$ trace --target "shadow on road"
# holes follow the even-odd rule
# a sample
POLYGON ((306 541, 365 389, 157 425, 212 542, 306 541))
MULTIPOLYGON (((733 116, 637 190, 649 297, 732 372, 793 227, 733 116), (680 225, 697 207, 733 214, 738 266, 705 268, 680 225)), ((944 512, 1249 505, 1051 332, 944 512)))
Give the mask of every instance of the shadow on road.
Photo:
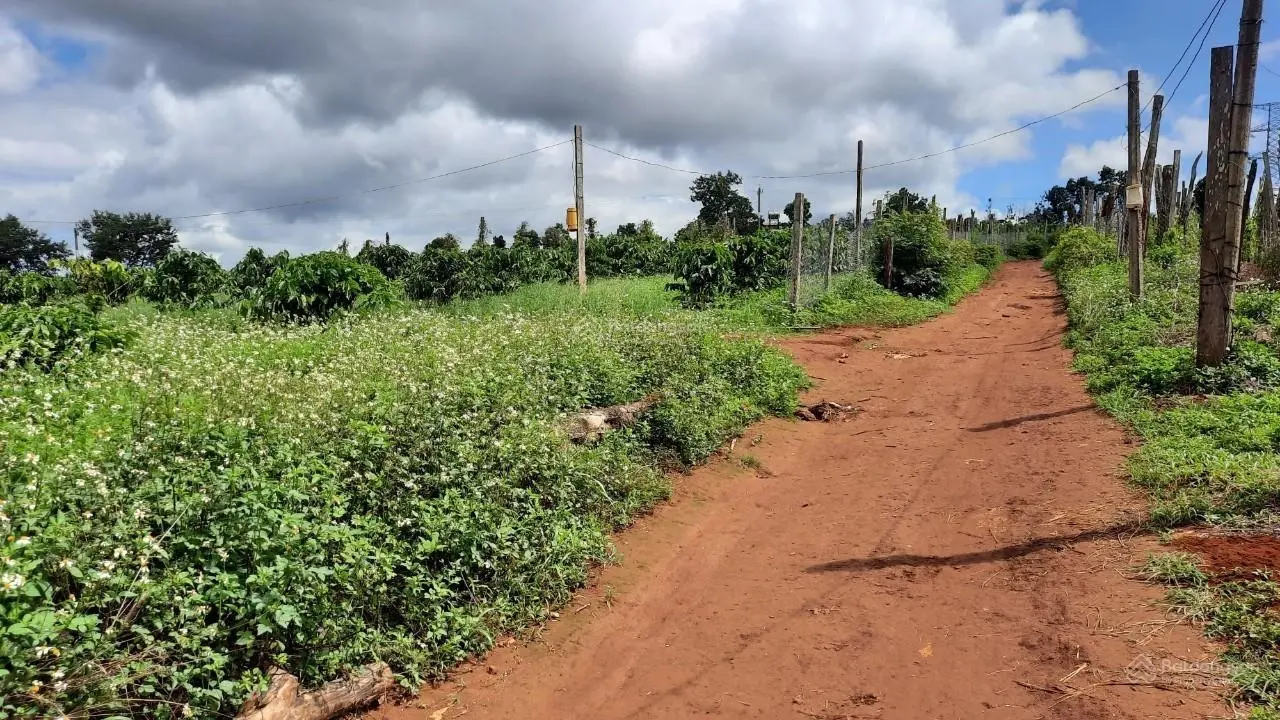
POLYGON ((1047 420, 1094 410, 1095 406, 1091 404, 1058 411, 1022 416, 971 428, 964 428, 968 432, 979 433, 1018 426, 1024 423, 1047 420))
POLYGON ((1043 550, 1056 549, 1072 544, 1110 538, 1131 537, 1148 532, 1141 523, 1126 522, 1103 528, 1084 531, 1075 534, 1036 538, 1023 543, 983 551, 944 556, 928 555, 897 555, 878 557, 848 559, 812 566, 805 569, 805 573, 855 572, 900 567, 965 566, 1007 560, 1032 554, 1043 550))

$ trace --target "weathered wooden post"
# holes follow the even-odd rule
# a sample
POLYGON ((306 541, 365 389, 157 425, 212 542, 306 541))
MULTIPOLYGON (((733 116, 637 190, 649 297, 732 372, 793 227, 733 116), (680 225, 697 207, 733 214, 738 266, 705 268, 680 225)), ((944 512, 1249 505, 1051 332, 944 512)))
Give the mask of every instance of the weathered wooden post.
POLYGON ((1128 287, 1131 298, 1140 299, 1143 293, 1143 251, 1141 238, 1143 227, 1142 216, 1143 209, 1140 147, 1140 79, 1138 70, 1129 70, 1128 77, 1128 185, 1126 189, 1126 245, 1128 253, 1128 287))
POLYGON ((802 249, 804 230, 804 194, 797 192, 794 199, 792 222, 791 264, 790 272, 789 305, 793 313, 799 308, 799 287, 801 275, 802 249))
POLYGON ((1218 366, 1225 360, 1230 349, 1235 286, 1241 233, 1245 168, 1250 135, 1263 4, 1262 0, 1244 0, 1238 39, 1238 56, 1232 68, 1232 47, 1214 48, 1211 58, 1209 145, 1211 156, 1206 186, 1206 221, 1202 235, 1196 359, 1199 366, 1218 366))

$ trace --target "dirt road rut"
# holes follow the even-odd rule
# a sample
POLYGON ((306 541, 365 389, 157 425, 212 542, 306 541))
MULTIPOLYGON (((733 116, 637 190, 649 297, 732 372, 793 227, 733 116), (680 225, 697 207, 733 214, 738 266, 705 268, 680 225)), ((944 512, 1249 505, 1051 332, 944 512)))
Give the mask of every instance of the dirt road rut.
POLYGON ((676 501, 618 538, 623 564, 610 568, 533 643, 506 646, 412 704, 378 711, 385 718, 670 718, 1200 718, 1227 714, 1214 688, 1182 688, 1184 678, 1134 674, 1126 666, 1210 660, 1213 656, 1194 630, 1169 623, 1153 603, 1160 593, 1125 576, 1153 542, 1136 536, 1131 524, 1143 516, 1143 503, 1120 479, 1127 441, 1119 426, 1093 408, 1061 345, 1065 322, 1053 281, 1035 264, 1003 267, 993 284, 948 315, 921 326, 888 331, 844 330, 787 341, 786 346, 818 381, 809 399, 854 403, 863 411, 836 424, 770 420, 747 431, 730 456, 679 480, 676 501))

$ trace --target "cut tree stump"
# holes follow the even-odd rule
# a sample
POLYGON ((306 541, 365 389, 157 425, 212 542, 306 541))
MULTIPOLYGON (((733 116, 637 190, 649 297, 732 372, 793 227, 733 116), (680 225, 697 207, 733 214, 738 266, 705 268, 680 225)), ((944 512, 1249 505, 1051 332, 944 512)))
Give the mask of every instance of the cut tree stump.
POLYGON ((588 409, 570 419, 567 429, 571 440, 576 443, 594 442, 610 431, 618 428, 631 426, 636 422, 639 416, 651 408, 660 398, 655 394, 633 403, 601 408, 588 409))
POLYGON ((255 694, 247 701, 236 716, 237 720, 329 720, 379 702, 397 686, 393 674, 386 663, 373 663, 348 679, 334 681, 314 690, 301 692, 298 678, 278 668, 270 672, 270 684, 267 692, 255 694))

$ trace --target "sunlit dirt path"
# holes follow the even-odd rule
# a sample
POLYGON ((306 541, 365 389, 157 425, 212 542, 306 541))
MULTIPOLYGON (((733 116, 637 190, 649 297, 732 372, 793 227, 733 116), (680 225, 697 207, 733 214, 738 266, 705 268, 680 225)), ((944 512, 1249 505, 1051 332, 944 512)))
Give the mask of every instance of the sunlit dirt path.
POLYGON ((943 318, 916 327, 881 331, 851 329, 789 340, 784 345, 818 380, 808 399, 853 403, 863 412, 841 423, 767 421, 746 432, 729 455, 680 480, 674 502, 618 537, 622 563, 609 568, 532 643, 512 642, 415 701, 375 712, 381 718, 579 718, 597 720, 636 718, 1201 718, 1228 715, 1214 688, 1183 688, 1184 677, 1148 673, 1167 659, 1193 663, 1214 657, 1195 630, 1168 622, 1154 602, 1160 592, 1129 578, 1131 567, 1155 544, 1132 529, 1145 512, 1139 495, 1125 488, 1121 473, 1128 446, 1123 430, 1093 407, 1061 344, 1065 323, 1054 283, 1035 263, 1005 265, 991 285, 943 318))

